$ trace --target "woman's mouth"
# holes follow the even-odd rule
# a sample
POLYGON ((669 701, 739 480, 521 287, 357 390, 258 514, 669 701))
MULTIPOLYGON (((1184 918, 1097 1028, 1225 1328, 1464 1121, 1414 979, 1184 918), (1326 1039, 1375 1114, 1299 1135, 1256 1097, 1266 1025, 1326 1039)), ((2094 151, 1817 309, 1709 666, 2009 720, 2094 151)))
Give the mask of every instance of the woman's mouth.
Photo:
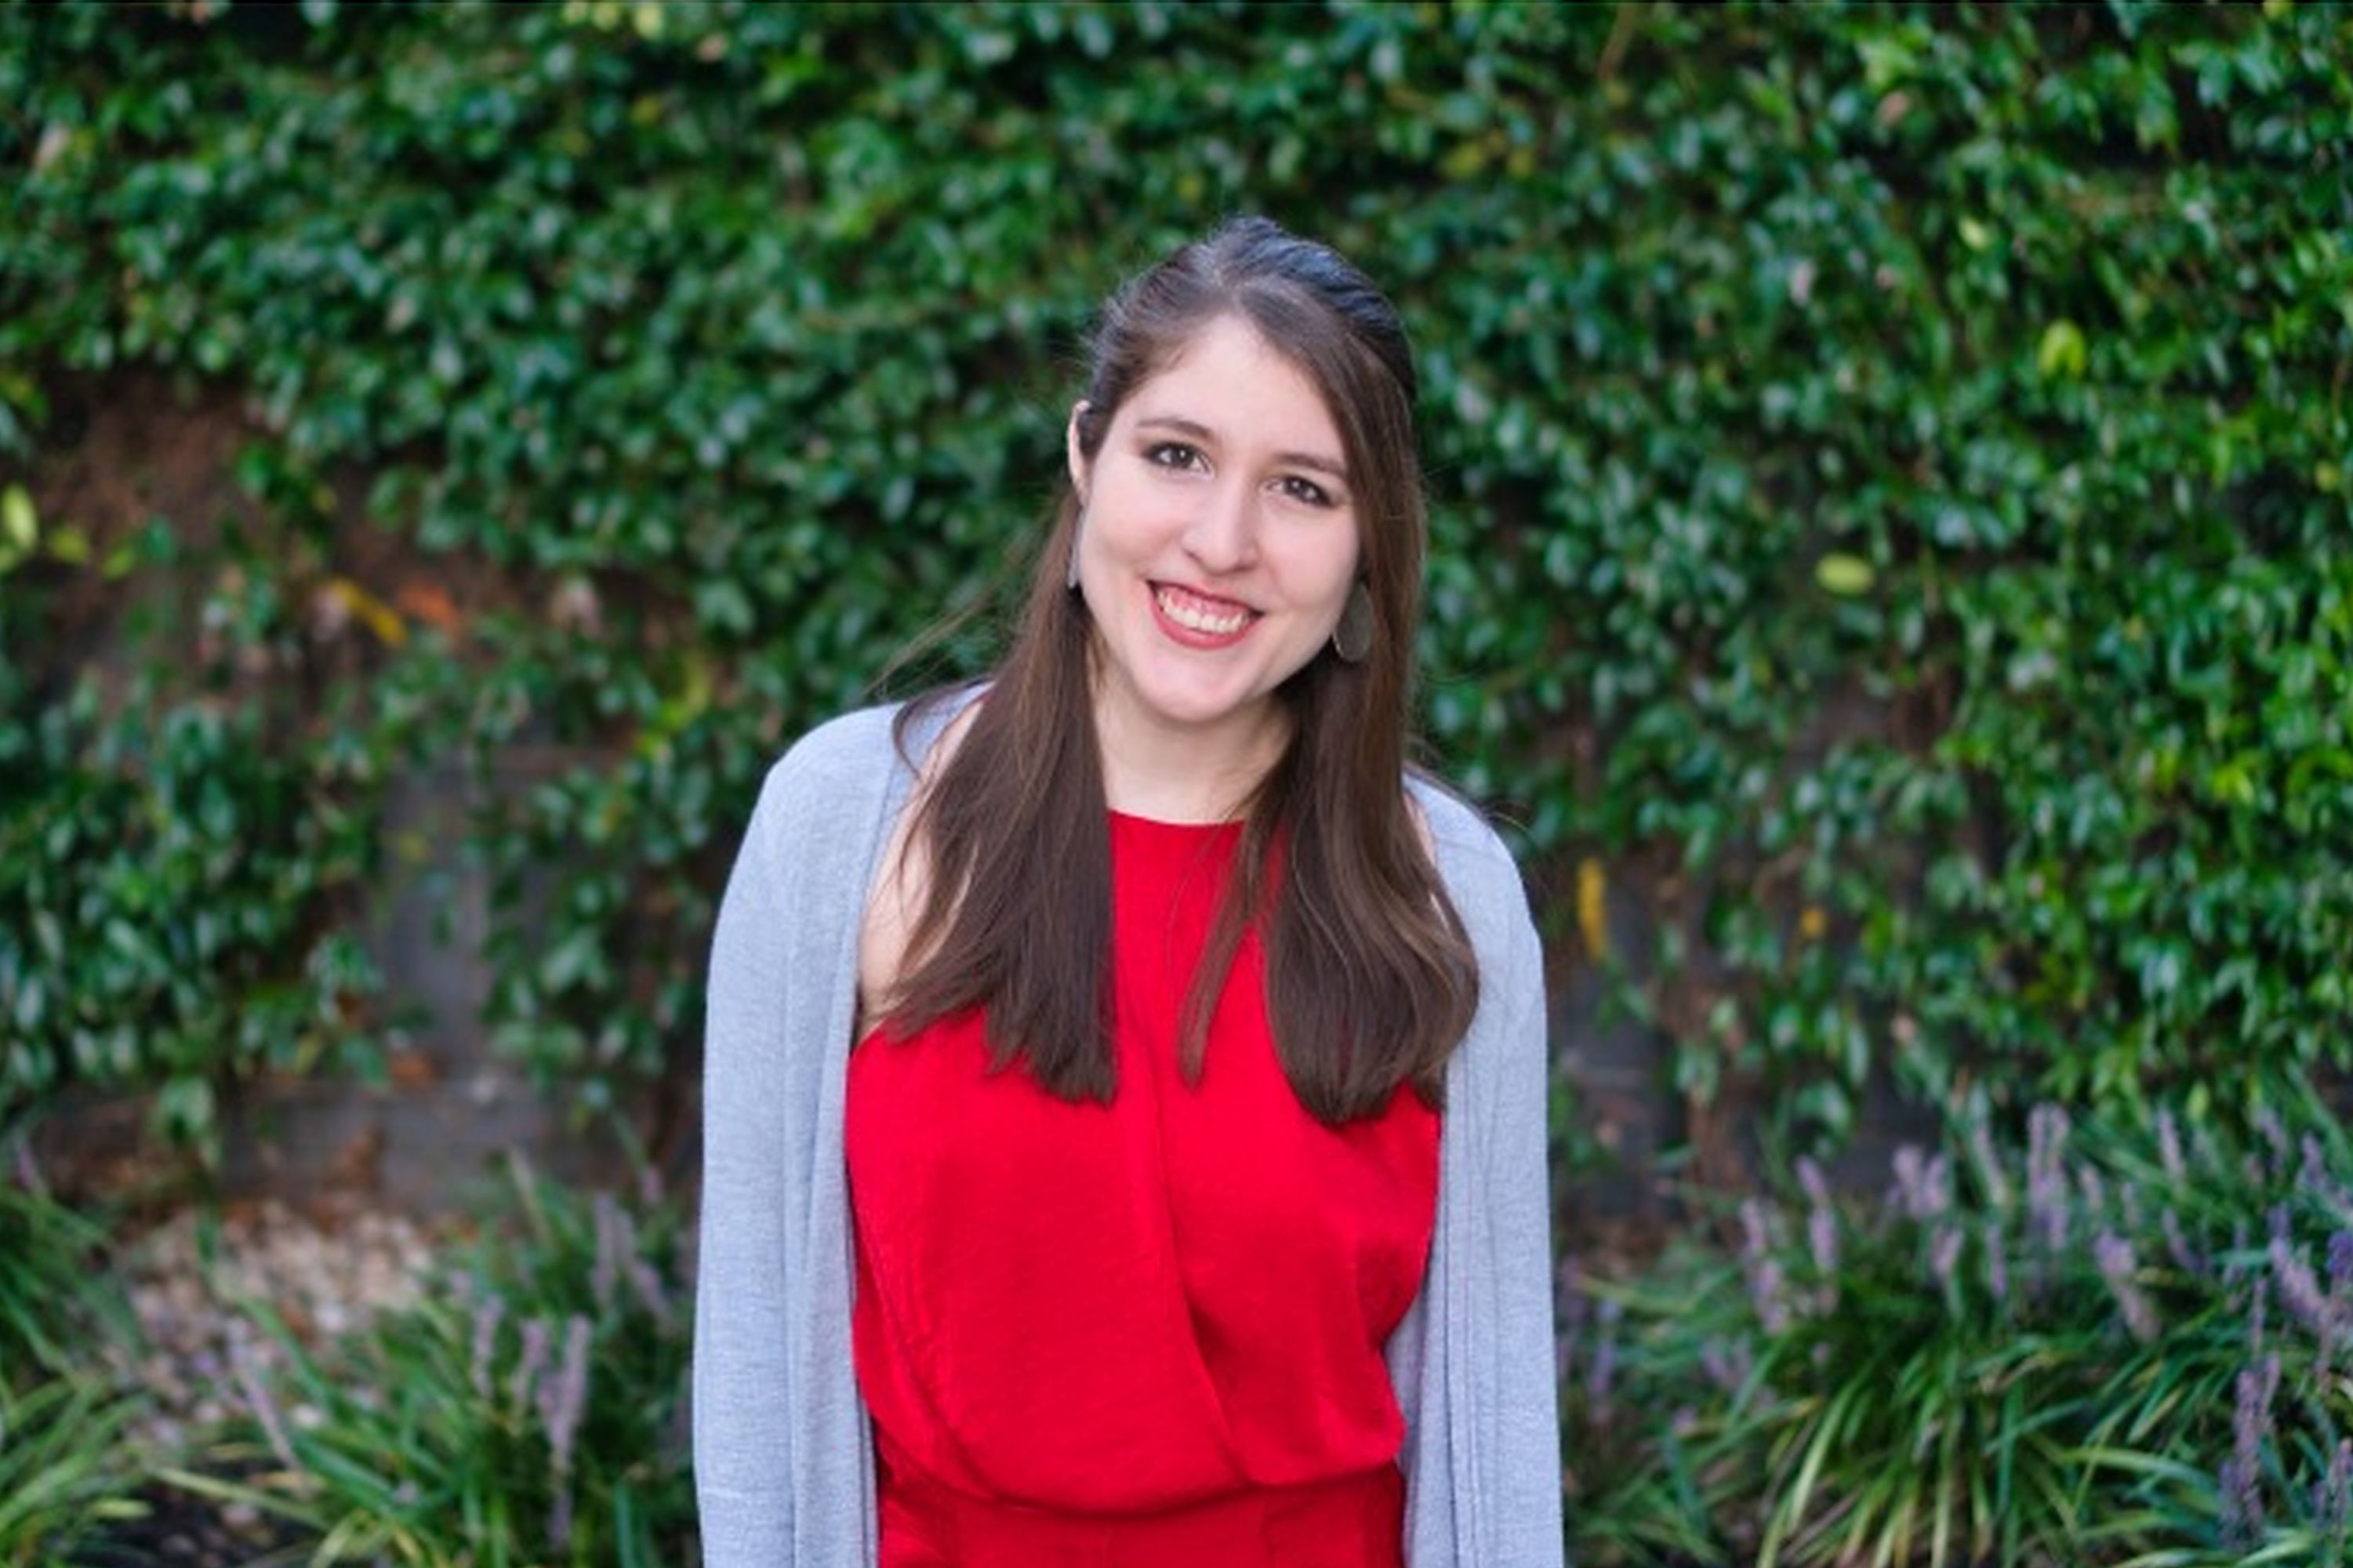
POLYGON ((1152 584, 1153 602, 1163 626, 1190 646, 1218 646, 1238 639, 1260 616, 1247 605, 1168 584, 1152 584))

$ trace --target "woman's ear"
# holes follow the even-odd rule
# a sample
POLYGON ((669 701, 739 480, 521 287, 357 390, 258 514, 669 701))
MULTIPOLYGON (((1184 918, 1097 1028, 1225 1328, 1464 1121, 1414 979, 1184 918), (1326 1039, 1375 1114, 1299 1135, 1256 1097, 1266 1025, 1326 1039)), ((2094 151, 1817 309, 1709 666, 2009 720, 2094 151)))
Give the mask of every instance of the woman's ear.
POLYGON ((1080 421, 1091 405, 1085 401, 1082 400, 1074 404, 1066 429, 1066 458, 1071 484, 1080 504, 1083 509, 1090 486, 1089 480, 1090 466, 1082 448, 1080 432, 1080 421))

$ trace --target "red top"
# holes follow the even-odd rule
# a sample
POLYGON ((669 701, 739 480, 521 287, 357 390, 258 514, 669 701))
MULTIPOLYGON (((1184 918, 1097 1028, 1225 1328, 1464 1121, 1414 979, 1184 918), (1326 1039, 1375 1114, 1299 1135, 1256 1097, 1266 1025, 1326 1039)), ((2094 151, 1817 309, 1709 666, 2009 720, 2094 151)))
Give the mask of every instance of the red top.
POLYGON ((846 1138, 857 1246, 854 1355, 879 1447, 882 1568, 944 1563, 1396 1564, 1398 1559, 1402 1420, 1380 1351, 1422 1281, 1435 1213, 1439 1118, 1404 1089, 1381 1115, 1331 1130, 1298 1104, 1271 1047, 1256 933, 1245 937, 1213 1019, 1202 1075, 1188 1085, 1178 1070, 1177 1019, 1240 836, 1240 825, 1167 824, 1111 815, 1118 1092, 1111 1105, 1056 1100, 1020 1069, 992 1075, 977 1013, 945 1019, 903 1041, 876 1031, 849 1064, 846 1138))

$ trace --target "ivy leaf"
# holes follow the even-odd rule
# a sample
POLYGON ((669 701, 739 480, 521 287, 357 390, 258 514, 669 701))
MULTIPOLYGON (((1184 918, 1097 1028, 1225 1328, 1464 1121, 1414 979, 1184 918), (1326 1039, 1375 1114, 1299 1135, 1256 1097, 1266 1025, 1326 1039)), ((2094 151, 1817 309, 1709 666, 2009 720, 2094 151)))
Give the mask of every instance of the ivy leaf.
POLYGON ((1842 597, 1852 597, 1867 592, 1875 582, 1875 572, 1869 562, 1852 553, 1831 552, 1820 557, 1816 565, 1816 581, 1826 591, 1842 597))
POLYGON ((2037 349, 2036 361, 2038 372, 2046 379, 2066 378, 2079 381, 2086 372, 2087 346, 2083 331, 2072 321, 2063 318, 2050 323, 2043 331, 2037 349))
POLYGON ((0 574, 9 571, 33 551, 38 541, 37 518, 31 500, 23 484, 11 483, 0 496, 0 574))

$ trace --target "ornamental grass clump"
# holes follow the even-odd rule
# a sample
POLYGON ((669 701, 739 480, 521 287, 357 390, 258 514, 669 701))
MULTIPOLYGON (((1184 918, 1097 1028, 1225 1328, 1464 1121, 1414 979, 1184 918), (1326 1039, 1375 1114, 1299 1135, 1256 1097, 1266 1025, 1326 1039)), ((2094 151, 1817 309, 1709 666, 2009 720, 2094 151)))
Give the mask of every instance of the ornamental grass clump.
POLYGON ((571 1193, 516 1168, 512 1208, 489 1223, 470 1257, 455 1259, 424 1307, 383 1317, 361 1335, 316 1350, 296 1343, 257 1303, 252 1311, 286 1348, 289 1372, 269 1384, 247 1384, 247 1417, 217 1449, 216 1471, 259 1466, 259 1473, 243 1483, 182 1476, 196 1489, 246 1498, 312 1532, 310 1563, 632 1565, 691 1562, 692 1512, 687 1433, 687 1228, 682 1209, 649 1180, 635 1204, 571 1193))
POLYGON ((1944 1149, 1899 1150, 1883 1196, 1841 1196, 1810 1162, 1799 1162, 1789 1193, 1749 1195, 1726 1215, 1727 1244, 1683 1243, 1634 1279, 1576 1278, 1585 1322, 1599 1301, 1617 1303, 1607 1405, 1591 1398, 1592 1335, 1570 1337, 1563 1382, 1573 1554, 1590 1563, 1946 1566, 2063 1563, 2073 1568, 2198 1568, 2233 1563, 2353 1563, 2353 1158, 2328 1107, 2308 1094, 2284 1106, 2243 1146, 2162 1113, 2130 1126, 2033 1107, 2018 1149, 1980 1108, 1953 1126, 1944 1149))
POLYGON ((103 1248, 103 1226, 46 1195, 19 1152, 18 1172, 0 1177, 0 1564, 45 1564, 70 1561, 72 1549, 107 1523, 138 1516, 143 1510, 133 1498, 140 1478, 126 1438, 143 1406, 142 1396, 117 1369, 133 1358, 104 1352, 131 1343, 135 1331, 128 1307, 104 1273, 91 1266, 103 1248))

